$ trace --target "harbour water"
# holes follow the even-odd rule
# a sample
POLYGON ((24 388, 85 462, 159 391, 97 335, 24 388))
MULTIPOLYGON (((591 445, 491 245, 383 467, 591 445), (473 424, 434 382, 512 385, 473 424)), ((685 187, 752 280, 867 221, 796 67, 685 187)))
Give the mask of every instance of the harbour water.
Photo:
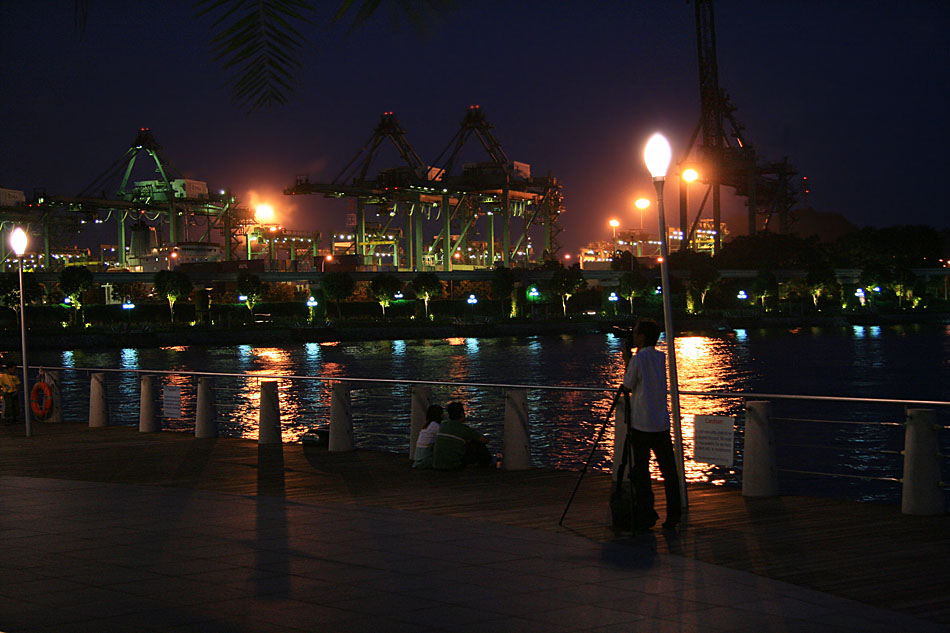
MULTIPOLYGON (((533 461, 536 465, 579 470, 610 405, 612 392, 622 378, 621 342, 613 333, 515 338, 462 338, 301 344, 278 347, 235 346, 225 347, 182 346, 153 349, 76 350, 35 352, 30 363, 58 367, 196 371, 278 376, 342 377, 595 388, 599 391, 527 391, 533 461)), ((725 391, 945 401, 950 393, 950 328, 943 326, 858 326, 851 328, 816 328, 741 330, 681 336, 676 340, 680 387, 683 391, 725 391)), ((801 472, 782 474, 782 487, 790 492, 807 492, 870 500, 896 500, 898 484, 857 477, 900 477, 901 427, 812 422, 816 420, 899 422, 905 418, 902 406, 774 402, 779 468, 801 472), (805 474, 816 472, 844 475, 831 478, 805 474)), ((353 414, 357 445, 396 452, 408 451, 409 385, 353 384, 353 414)), ((324 380, 281 380, 280 401, 285 441, 294 441, 307 431, 327 425, 330 384, 324 380)), ((255 378, 236 377, 216 380, 221 434, 255 438, 259 392, 255 378)), ((434 386, 433 399, 438 402, 463 401, 471 422, 493 438, 492 450, 502 450, 503 390, 466 386, 434 386)), ((692 455, 692 420, 696 414, 735 415, 741 442, 742 400, 686 396, 682 397, 685 455, 692 455)), ((115 423, 138 424, 139 380, 137 374, 109 374, 110 407, 115 423)), ((89 382, 84 372, 67 372, 63 377, 66 419, 85 419, 89 382)), ((195 381, 183 376, 162 376, 160 383, 183 386, 183 418, 163 421, 166 428, 190 430, 195 381)), ((687 479, 728 484, 738 481, 737 470, 687 462, 687 479)), ((610 426, 590 466, 608 470, 613 430, 610 426)), ((947 426, 950 410, 938 408, 938 422, 947 426)), ((946 455, 948 441, 946 429, 940 434, 946 455)))

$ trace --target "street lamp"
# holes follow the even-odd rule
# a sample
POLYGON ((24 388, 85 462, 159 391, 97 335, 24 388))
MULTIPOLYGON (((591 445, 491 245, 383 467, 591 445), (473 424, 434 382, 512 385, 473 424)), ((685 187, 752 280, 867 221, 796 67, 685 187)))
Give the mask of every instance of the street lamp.
POLYGON ((616 231, 619 226, 619 221, 615 219, 611 219, 609 222, 609 226, 612 227, 613 235, 613 239, 616 240, 616 231))
POLYGON ((695 181, 699 178, 698 172, 692 168, 687 168, 681 172, 682 183, 680 183, 680 208, 681 232, 682 234, 680 246, 680 250, 689 250, 690 246, 689 242, 690 238, 690 232, 688 228, 688 194, 689 184, 695 181))
POLYGON ((333 261, 333 255, 331 254, 327 254, 329 255, 324 256, 322 260, 321 267, 321 273, 325 272, 325 268, 326 262, 331 261, 333 261))
POLYGON ((661 258, 660 262, 665 333, 667 348, 671 404, 674 432, 674 446, 678 457, 677 465, 682 503, 685 510, 688 504, 685 477, 684 458, 674 337, 672 317, 670 271, 669 273, 668 237, 664 215, 663 196, 664 183, 672 156, 672 149, 667 139, 661 133, 655 133, 648 141, 644 151, 644 159, 653 179, 657 197, 657 211, 661 258))
POLYGON ((650 200, 642 197, 637 199, 634 203, 636 207, 640 212, 640 227, 641 231, 644 227, 643 224, 643 211, 650 206, 650 200))
POLYGON ((18 227, 12 231, 9 241, 11 247, 18 258, 20 306, 21 340, 21 352, 23 371, 23 382, 25 433, 26 437, 31 437, 30 397, 29 399, 27 348, 26 343, 25 310, 23 275, 23 256, 26 250, 28 239, 26 232, 22 228, 18 227))

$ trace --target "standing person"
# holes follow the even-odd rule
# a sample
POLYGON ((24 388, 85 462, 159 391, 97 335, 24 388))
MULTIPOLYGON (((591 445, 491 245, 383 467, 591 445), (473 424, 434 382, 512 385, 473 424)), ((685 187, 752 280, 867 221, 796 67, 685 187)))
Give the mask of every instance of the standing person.
POLYGON ((430 405, 426 412, 426 424, 420 431, 417 440, 412 467, 418 469, 425 469, 432 468, 433 462, 433 450, 437 435, 440 429, 443 416, 443 408, 439 405, 430 405))
POLYGON ((624 345, 623 356, 627 366, 622 385, 631 392, 631 430, 633 446, 633 480, 636 497, 636 510, 635 529, 651 529, 655 524, 658 516, 654 509, 654 498, 649 470, 650 451, 654 454, 664 479, 667 513, 663 529, 674 529, 681 519, 681 499, 676 464, 670 434, 670 416, 667 404, 666 356, 654 348, 661 332, 655 321, 640 320, 634 329, 632 342, 636 349, 635 356, 628 345, 624 345))
POLYGON ((15 424, 19 418, 18 405, 18 388, 21 383, 16 373, 16 365, 10 364, 3 367, 3 371, 0 375, 0 391, 2 391, 3 409, 2 419, 5 424, 15 424))
POLYGON ((487 437, 480 434, 464 423, 465 419, 464 406, 459 402, 452 402, 447 405, 448 420, 441 425, 434 445, 433 468, 439 470, 450 470, 462 468, 468 464, 475 464, 485 466, 492 464, 492 459, 486 445, 488 441, 487 437))

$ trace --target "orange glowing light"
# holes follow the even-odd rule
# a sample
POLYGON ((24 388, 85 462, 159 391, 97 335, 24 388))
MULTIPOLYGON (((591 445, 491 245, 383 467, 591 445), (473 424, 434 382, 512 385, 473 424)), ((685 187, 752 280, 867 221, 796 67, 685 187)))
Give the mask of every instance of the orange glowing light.
POLYGON ((274 217, 274 210, 272 206, 268 204, 259 204, 255 210, 255 219, 258 223, 263 224, 273 221, 274 217))
POLYGON ((683 171, 682 176, 683 180, 687 182, 693 182, 698 179, 699 175, 695 169, 690 168, 683 171))
POLYGON ((615 219, 611 219, 609 222, 609 226, 613 227, 611 228, 616 228, 620 226, 620 225, 619 221, 615 219))
POLYGON ((461 257, 461 253, 457 251, 456 251, 454 255, 455 260, 456 259, 460 259, 461 257))
POLYGON ((663 258, 661 257, 657 257, 657 261, 658 263, 662 263, 663 262, 663 258))
POLYGON ((333 261, 333 255, 326 255, 325 258, 326 261, 333 261))
POLYGON ((635 207, 641 210, 648 208, 650 205, 650 200, 646 198, 640 198, 635 201, 635 207))
POLYGON ((176 258, 178 257, 178 252, 171 252, 169 257, 176 258))

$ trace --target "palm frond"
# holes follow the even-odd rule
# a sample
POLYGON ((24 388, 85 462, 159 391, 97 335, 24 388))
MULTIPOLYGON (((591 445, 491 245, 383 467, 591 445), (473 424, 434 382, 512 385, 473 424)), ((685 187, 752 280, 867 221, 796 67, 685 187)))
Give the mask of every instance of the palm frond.
POLYGON ((296 90, 298 74, 302 66, 301 53, 309 42, 300 30, 301 25, 313 24, 309 16, 314 12, 313 2, 306 0, 197 0, 195 7, 199 16, 214 15, 212 44, 216 57, 230 74, 230 89, 235 100, 249 111, 284 104, 296 90))

